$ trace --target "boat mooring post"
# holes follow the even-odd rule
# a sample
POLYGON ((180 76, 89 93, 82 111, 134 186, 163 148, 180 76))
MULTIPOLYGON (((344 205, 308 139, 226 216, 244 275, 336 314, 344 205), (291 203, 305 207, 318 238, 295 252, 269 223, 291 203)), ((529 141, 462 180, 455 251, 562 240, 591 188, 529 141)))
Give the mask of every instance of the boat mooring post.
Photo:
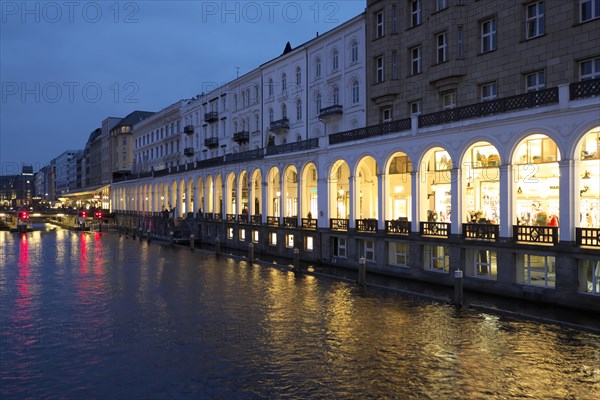
POLYGON ((358 281, 358 285, 362 287, 366 287, 366 259, 362 256, 359 260, 359 266, 358 281))
POLYGON ((249 245, 249 262, 252 263, 253 263, 255 258, 254 253, 254 244, 251 242, 249 245))
POLYGON ((459 269, 454 271, 454 304, 459 307, 461 307, 463 303, 463 271, 459 269))
POLYGON ((293 251, 293 269, 295 273, 299 273, 301 272, 299 258, 299 250, 298 248, 294 248, 293 251))

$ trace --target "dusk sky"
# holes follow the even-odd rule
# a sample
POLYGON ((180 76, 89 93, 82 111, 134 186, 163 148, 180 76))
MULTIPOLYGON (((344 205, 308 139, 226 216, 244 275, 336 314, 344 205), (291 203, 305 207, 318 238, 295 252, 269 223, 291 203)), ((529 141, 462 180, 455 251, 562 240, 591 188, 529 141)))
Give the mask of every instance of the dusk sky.
POLYGON ((367 4, 364 0, 320 1, 124 1, 22 2, 1 0, 0 73, 1 88, 0 111, 0 151, 1 175, 18 173, 22 164, 33 164, 36 171, 66 150, 83 150, 89 134, 108 116, 123 117, 134 110, 157 111, 180 99, 190 98, 202 92, 204 88, 234 80, 238 66, 240 75, 281 54, 288 40, 295 47, 361 13, 367 4))

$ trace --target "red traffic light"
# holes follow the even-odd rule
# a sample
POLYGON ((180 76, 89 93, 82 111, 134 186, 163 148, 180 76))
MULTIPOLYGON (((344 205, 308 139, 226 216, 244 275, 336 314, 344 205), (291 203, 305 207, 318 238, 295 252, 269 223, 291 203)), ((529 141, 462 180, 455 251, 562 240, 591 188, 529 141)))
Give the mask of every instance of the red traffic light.
POLYGON ((25 211, 20 211, 18 214, 18 218, 22 220, 24 220, 28 219, 28 213, 25 211))
POLYGON ((86 218, 87 216, 87 215, 86 211, 80 211, 79 213, 79 217, 86 218))
POLYGON ((98 212, 100 211, 96 212, 95 212, 94 216, 96 217, 94 218, 101 219, 103 218, 102 212, 98 212))

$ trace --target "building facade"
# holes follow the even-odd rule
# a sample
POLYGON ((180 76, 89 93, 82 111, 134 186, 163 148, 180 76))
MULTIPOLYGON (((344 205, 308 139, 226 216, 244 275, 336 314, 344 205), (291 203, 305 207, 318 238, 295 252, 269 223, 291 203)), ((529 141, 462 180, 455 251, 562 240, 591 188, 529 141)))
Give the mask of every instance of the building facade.
POLYGON ((591 0, 561 2, 547 1, 439 0, 413 0, 407 1, 367 0, 367 79, 369 97, 367 121, 369 125, 406 118, 419 113, 431 113, 462 106, 532 92, 582 79, 592 79, 600 76, 598 6, 591 0))
MULTIPOLYGON (((251 242, 261 254, 292 257, 296 248, 307 262, 334 264, 355 268, 365 259, 368 270, 414 279, 451 285, 454 270, 465 271, 465 288, 599 311, 600 282, 600 102, 599 15, 590 1, 554 3, 508 3, 466 1, 368 1, 365 19, 366 43, 359 42, 359 58, 364 57, 366 90, 362 119, 354 126, 344 103, 341 116, 336 108, 324 110, 346 100, 355 75, 350 71, 338 80, 333 66, 337 49, 339 61, 353 58, 352 35, 344 39, 345 56, 333 40, 321 39, 325 45, 310 56, 310 41, 306 46, 307 80, 313 83, 317 75, 330 71, 329 85, 340 89, 339 101, 331 90, 331 99, 319 105, 307 86, 304 114, 310 116, 310 103, 325 121, 319 134, 309 123, 304 142, 295 142, 302 127, 290 121, 290 106, 305 95, 285 96, 299 66, 302 81, 300 49, 287 49, 282 56, 261 66, 264 146, 250 154, 227 151, 151 174, 113 183, 112 203, 122 226, 159 230, 163 201, 171 205, 179 228, 198 235, 202 241, 244 250, 251 242)), ((219 109, 209 103, 221 103, 223 95, 209 98, 203 111, 222 123, 219 109)))

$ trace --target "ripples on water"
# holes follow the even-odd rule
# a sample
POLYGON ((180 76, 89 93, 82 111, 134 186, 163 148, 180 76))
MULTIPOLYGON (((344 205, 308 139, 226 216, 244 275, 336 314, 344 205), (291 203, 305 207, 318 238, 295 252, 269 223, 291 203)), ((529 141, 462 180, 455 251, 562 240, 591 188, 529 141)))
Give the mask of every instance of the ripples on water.
POLYGON ((483 398, 592 399, 600 397, 600 338, 596 335, 533 322, 508 320, 482 313, 414 299, 370 288, 365 295, 348 283, 305 275, 298 277, 287 271, 223 259, 217 260, 208 253, 143 243, 109 234, 75 233, 60 230, 19 235, 0 232, 0 295, 1 351, 0 394, 2 398, 234 398, 320 398, 479 399, 483 398))

